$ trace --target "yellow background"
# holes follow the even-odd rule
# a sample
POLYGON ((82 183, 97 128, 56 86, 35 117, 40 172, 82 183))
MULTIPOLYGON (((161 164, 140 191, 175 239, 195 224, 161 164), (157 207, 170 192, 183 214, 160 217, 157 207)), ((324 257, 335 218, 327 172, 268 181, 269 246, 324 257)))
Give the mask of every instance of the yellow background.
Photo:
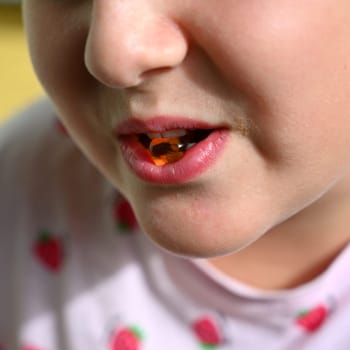
POLYGON ((21 10, 19 5, 0 5, 0 123, 18 109, 24 106, 37 97, 43 95, 42 90, 34 75, 30 62, 23 32, 21 16, 21 10))

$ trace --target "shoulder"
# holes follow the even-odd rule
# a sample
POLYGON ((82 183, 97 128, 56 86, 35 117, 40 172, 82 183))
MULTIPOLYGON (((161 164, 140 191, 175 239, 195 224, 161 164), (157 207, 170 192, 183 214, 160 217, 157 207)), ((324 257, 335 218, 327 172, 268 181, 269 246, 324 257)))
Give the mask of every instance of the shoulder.
POLYGON ((114 266, 118 262, 113 260, 116 255, 119 260, 128 259, 134 243, 133 234, 139 230, 131 208, 127 202, 118 192, 97 170, 86 158, 64 129, 49 101, 43 99, 9 119, 0 129, 0 247, 12 241, 22 239, 32 241, 36 239, 38 232, 55 232, 69 239, 69 244, 73 246, 75 240, 77 250, 91 244, 90 250, 101 251, 101 256, 106 257, 106 252, 113 248, 111 254, 114 266), (116 242, 118 247, 113 247, 116 242))
MULTIPOLYGON (((21 246, 22 269, 26 270, 28 276, 35 276, 42 266, 37 258, 38 253, 33 254, 33 247, 41 247, 49 239, 56 244, 56 254, 61 253, 60 265, 55 257, 56 268, 64 266, 62 260, 64 255, 66 267, 79 266, 82 270, 89 269, 92 264, 101 271, 109 273, 125 261, 135 259, 133 248, 134 243, 133 232, 138 230, 135 219, 132 215, 132 210, 118 192, 90 163, 64 130, 58 119, 50 102, 45 100, 38 102, 9 119, 0 129, 0 256, 6 247, 21 246), (60 243, 61 248, 57 248, 60 243)), ((10 248, 8 252, 8 261, 15 258, 10 248)))
MULTIPOLYGON (((148 286, 143 275, 143 259, 148 261, 151 254, 155 255, 155 250, 142 235, 130 206, 89 162, 60 125, 53 109, 48 101, 41 101, 14 116, 0 128, 0 276, 7 276, 8 282, 0 285, 0 339, 14 333, 14 325, 9 322, 7 315, 16 312, 15 319, 19 321, 23 333, 34 337, 36 327, 43 329, 50 322, 43 316, 47 310, 66 310, 68 322, 74 322, 88 311, 91 316, 98 304, 104 312, 99 317, 101 329, 117 316, 127 321, 134 315, 137 320, 139 309, 136 303, 131 312, 129 307, 140 295, 145 293, 144 304, 148 305, 153 299, 152 295, 148 296, 148 286), (35 300, 35 308, 30 307, 35 300)), ((84 321, 78 329, 84 336, 78 340, 89 344, 84 321)))
POLYGON ((57 208, 61 207, 66 211, 71 209, 72 205, 78 207, 85 202, 89 193, 95 192, 110 191, 111 187, 89 162, 70 138, 57 117, 53 107, 48 100, 41 100, 16 114, 0 127, 0 209, 1 229, 15 224, 14 213, 20 213, 23 218, 25 213, 30 216, 30 221, 37 220, 44 218, 57 217, 58 213, 57 208))
MULTIPOLYGON (((74 159, 82 167, 86 166, 90 167, 90 164, 71 139, 57 115, 49 100, 44 99, 34 103, 25 109, 20 111, 8 119, 4 124, 0 126, 0 166, 2 170, 0 173, 0 185, 5 181, 10 182, 23 177, 28 178, 30 174, 42 178, 46 175, 52 175, 45 180, 50 180, 61 171, 68 170, 61 167, 74 159)), ((78 170, 73 166, 75 163, 71 163, 70 168, 78 170)), ((96 172, 94 168, 91 165, 91 171, 96 172)))
POLYGON ((0 128, 0 167, 3 170, 0 175, 0 183, 3 188, 4 182, 13 181, 22 175, 24 170, 27 171, 31 168, 35 168, 34 165, 45 153, 49 160, 48 148, 58 147, 62 142, 62 137, 58 132, 58 120, 51 105, 48 100, 41 100, 10 117, 0 128))
POLYGON ((38 137, 37 136, 45 132, 51 131, 51 126, 53 122, 57 120, 53 107, 47 99, 43 99, 37 101, 9 117, 5 123, 0 126, 0 151, 4 151, 6 147, 21 149, 21 142, 31 142, 38 137))

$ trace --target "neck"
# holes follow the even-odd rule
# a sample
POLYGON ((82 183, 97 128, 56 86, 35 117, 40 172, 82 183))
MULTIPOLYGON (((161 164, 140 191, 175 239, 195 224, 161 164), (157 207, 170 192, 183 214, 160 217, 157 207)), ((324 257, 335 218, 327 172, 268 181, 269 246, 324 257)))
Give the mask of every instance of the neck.
POLYGON ((258 288, 269 290, 277 290, 297 287, 315 278, 326 269, 350 241, 350 196, 346 196, 344 190, 340 185, 309 207, 277 227, 274 228, 253 244, 239 252, 234 254, 209 260, 214 266, 226 274, 242 282, 258 288))

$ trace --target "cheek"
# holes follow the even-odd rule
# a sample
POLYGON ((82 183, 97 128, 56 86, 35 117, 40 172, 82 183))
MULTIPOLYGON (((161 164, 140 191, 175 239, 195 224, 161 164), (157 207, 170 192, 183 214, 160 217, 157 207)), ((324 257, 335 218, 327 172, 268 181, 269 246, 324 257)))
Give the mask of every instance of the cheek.
MULTIPOLYGON (((317 4, 301 5, 295 2, 272 2, 260 11, 253 10, 249 17, 242 15, 241 18, 250 18, 249 24, 238 20, 237 24, 222 30, 222 40, 212 41, 215 51, 213 57, 232 85, 242 90, 247 102, 250 117, 259 130, 255 141, 267 158, 306 158, 305 148, 310 150, 310 156, 317 156, 321 150, 335 152, 341 144, 343 149, 349 145, 350 126, 348 122, 348 112, 350 108, 350 71, 349 67, 350 43, 350 6, 348 2, 341 2, 347 10, 341 11, 339 2, 321 1, 317 4), (231 36, 230 41, 224 39, 231 36)), ((248 9, 249 5, 242 5, 242 11, 248 9)), ((346 151, 340 157, 348 156, 346 151)))
MULTIPOLYGON (((55 105, 60 116, 70 131, 74 140, 93 164, 105 174, 114 174, 119 179, 119 170, 114 167, 115 161, 115 140, 107 132, 111 128, 105 125, 111 121, 106 120, 104 111, 106 107, 102 94, 106 97, 106 92, 88 72, 85 66, 84 57, 85 44, 88 31, 88 21, 80 20, 73 16, 69 16, 65 8, 60 8, 59 3, 43 0, 26 0, 24 8, 24 17, 32 60, 38 77, 46 91, 55 105)), ((113 100, 115 104, 119 102, 115 97, 113 100)), ((75 15, 81 13, 77 11, 75 15)))
POLYGON ((83 22, 72 17, 67 14, 67 10, 64 6, 57 3, 40 0, 26 0, 24 7, 24 21, 33 65, 38 77, 45 89, 54 101, 74 100, 74 94, 83 91, 82 86, 86 90, 91 84, 91 79, 87 73, 84 64, 84 49, 86 37, 86 33, 83 22))
POLYGON ((296 2, 271 0, 268 4, 260 5, 256 2, 246 2, 229 7, 229 3, 224 1, 220 12, 211 19, 208 13, 205 29, 197 33, 198 39, 206 48, 217 65, 222 71, 233 86, 243 90, 251 102, 262 105, 267 97, 273 102, 288 95, 291 99, 302 94, 312 94, 316 96, 328 89, 328 92, 334 91, 332 86, 349 80, 342 76, 350 53, 350 6, 348 1, 313 1, 303 4, 296 2))

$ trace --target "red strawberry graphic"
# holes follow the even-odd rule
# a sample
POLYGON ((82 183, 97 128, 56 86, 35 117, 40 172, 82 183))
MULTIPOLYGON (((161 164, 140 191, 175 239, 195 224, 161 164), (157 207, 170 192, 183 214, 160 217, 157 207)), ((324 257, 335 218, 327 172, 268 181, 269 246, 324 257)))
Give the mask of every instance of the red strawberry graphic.
POLYGON ((44 230, 39 232, 38 237, 34 245, 34 252, 38 259, 49 269, 54 272, 58 272, 62 266, 63 258, 63 252, 62 243, 60 239, 52 235, 49 231, 44 230))
POLYGON ((298 316, 296 320, 296 323, 307 331, 309 332, 313 332, 317 330, 323 323, 327 317, 329 313, 329 312, 328 308, 324 305, 321 304, 310 310, 306 311, 302 311, 298 316))
POLYGON ((115 204, 114 211, 114 217, 118 226, 120 230, 125 231, 129 231, 135 229, 137 226, 137 221, 135 217, 132 209, 129 203, 129 202, 124 199, 120 201, 119 201, 115 204))
POLYGON ((222 342, 222 337, 220 333, 219 328, 217 324, 212 318, 205 316, 195 321, 192 325, 192 327, 196 334, 202 344, 209 348, 211 348, 207 346, 217 346, 221 344, 222 342))
POLYGON ((21 349, 24 350, 40 350, 40 349, 31 345, 26 345, 21 349))
POLYGON ((125 327, 118 330, 118 331, 113 334, 112 339, 109 346, 109 350, 139 350, 140 348, 140 342, 142 339, 142 334, 138 328, 136 327, 125 327))
POLYGON ((59 119, 57 119, 55 124, 56 128, 60 134, 67 136, 69 136, 69 134, 66 128, 63 124, 59 119))

